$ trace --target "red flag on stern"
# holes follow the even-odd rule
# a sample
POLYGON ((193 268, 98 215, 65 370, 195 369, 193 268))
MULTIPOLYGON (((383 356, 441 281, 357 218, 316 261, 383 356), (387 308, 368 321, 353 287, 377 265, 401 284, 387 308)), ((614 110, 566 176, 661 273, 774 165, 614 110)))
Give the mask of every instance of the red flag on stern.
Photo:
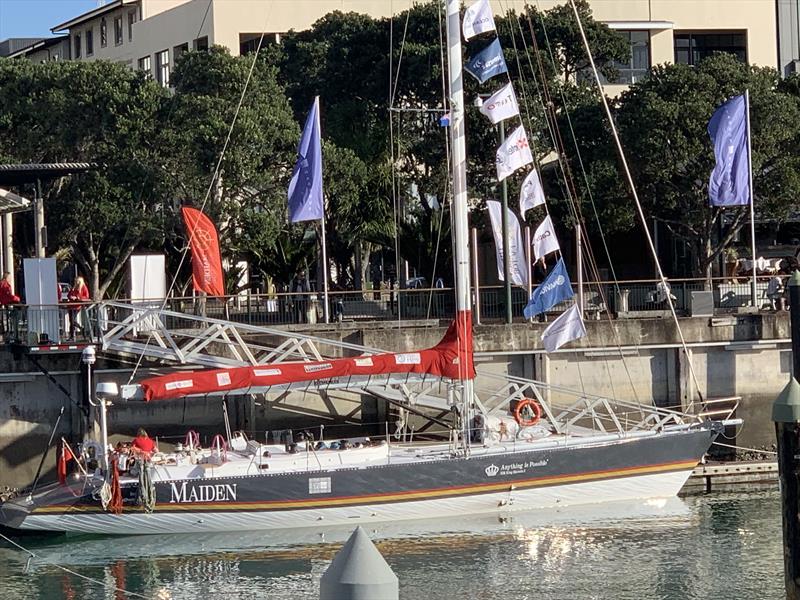
POLYGON ((194 208, 184 206, 181 210, 189 238, 189 243, 192 253, 193 286, 195 290, 205 292, 210 296, 224 296, 224 283, 221 262, 218 236, 215 226, 205 214, 194 208))

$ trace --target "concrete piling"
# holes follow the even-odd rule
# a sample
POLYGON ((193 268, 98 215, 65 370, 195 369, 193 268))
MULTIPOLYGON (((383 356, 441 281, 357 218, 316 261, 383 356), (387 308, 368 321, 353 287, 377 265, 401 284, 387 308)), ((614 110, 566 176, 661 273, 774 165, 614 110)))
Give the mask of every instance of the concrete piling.
POLYGON ((332 562, 321 578, 320 587, 320 600, 399 600, 399 585, 397 577, 363 529, 359 525, 344 545, 334 557, 332 562))

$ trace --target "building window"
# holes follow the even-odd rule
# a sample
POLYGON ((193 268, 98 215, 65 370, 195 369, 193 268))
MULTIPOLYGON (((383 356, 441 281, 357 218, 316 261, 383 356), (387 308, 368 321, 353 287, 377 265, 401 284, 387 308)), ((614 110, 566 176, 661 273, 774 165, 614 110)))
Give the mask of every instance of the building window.
POLYGON ((86 31, 86 55, 89 56, 93 55, 94 50, 93 39, 93 31, 94 30, 90 29, 86 31))
POLYGON ((148 77, 152 77, 151 62, 151 58, 149 55, 138 59, 138 70, 145 73, 148 77))
POLYGON ((177 64, 179 58, 184 52, 188 52, 189 48, 188 43, 184 43, 173 48, 173 61, 177 64))
POLYGON ((170 72, 169 55, 169 49, 156 53, 156 75, 158 83, 163 87, 169 87, 170 72))
POLYGON ((208 41, 208 37, 204 36, 193 41, 193 50, 198 51, 204 51, 208 50, 209 46, 208 41))
POLYGON ((74 40, 74 46, 75 58, 77 59, 81 58, 81 36, 80 34, 76 34, 74 40))
POLYGON ((120 46, 123 42, 123 21, 122 16, 115 17, 114 22, 115 45, 120 46))
POLYGON ((101 47, 104 48, 107 46, 107 23, 105 18, 102 18, 100 24, 100 39, 101 47))
POLYGON ((720 52, 733 54, 740 62, 747 62, 747 37, 745 32, 703 33, 674 32, 674 46, 675 62, 681 64, 696 65, 704 59, 716 53, 720 52))
POLYGON ((136 11, 128 11, 128 36, 130 42, 133 38, 133 26, 136 21, 136 11))
POLYGON ((650 35, 649 31, 634 30, 618 30, 616 32, 628 41, 630 48, 630 55, 627 61, 613 61, 612 66, 619 71, 619 75, 615 83, 624 84, 632 84, 637 82, 644 78, 648 74, 650 66, 650 35))

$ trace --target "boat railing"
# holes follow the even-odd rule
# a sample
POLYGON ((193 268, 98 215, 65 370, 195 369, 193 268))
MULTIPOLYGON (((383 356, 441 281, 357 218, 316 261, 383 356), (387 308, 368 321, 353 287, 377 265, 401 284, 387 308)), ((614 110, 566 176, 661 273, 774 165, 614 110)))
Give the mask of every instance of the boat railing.
POLYGON ((565 434, 583 430, 604 433, 616 433, 623 434, 637 431, 658 430, 671 425, 681 425, 702 419, 705 415, 692 415, 657 406, 609 398, 539 381, 510 376, 481 373, 482 380, 503 381, 501 387, 493 391, 482 402, 488 414, 507 412, 512 400, 535 399, 542 409, 543 417, 556 433, 565 434))

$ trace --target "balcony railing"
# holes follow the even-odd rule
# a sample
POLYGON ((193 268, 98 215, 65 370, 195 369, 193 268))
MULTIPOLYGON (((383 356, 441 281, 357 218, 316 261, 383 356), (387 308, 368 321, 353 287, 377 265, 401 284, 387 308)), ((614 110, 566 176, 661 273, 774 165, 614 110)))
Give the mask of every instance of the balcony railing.
MULTIPOLYGON (((320 293, 296 294, 279 293, 261 294, 246 292, 238 295, 217 298, 181 297, 136 301, 143 308, 164 308, 171 311, 256 325, 270 326, 321 323, 324 319, 323 298, 320 293)), ((331 322, 451 319, 455 313, 454 291, 449 288, 388 290, 330 291, 329 296, 331 322)), ((6 340, 14 340, 29 344, 48 342, 86 341, 93 338, 113 316, 103 312, 114 309, 89 303, 71 304, 55 306, 35 306, 15 305, 0 308, 2 332, 6 340)), ((665 295, 653 279, 584 284, 583 307, 588 316, 637 317, 661 316, 669 309, 665 295)), ((751 282, 745 279, 735 280, 676 279, 668 281, 673 301, 678 315, 688 315, 698 311, 693 305, 693 292, 710 292, 714 314, 732 313, 748 307, 752 310, 751 282)), ((504 317, 504 289, 500 285, 479 288, 481 323, 500 322, 504 317)), ((770 278, 759 278, 757 286, 757 310, 776 310, 782 302, 766 296, 770 278)), ((511 289, 514 320, 523 321, 522 313, 527 301, 526 290, 515 287, 511 289)), ((555 315, 569 307, 571 301, 553 307, 548 313, 555 315)), ((178 319, 169 326, 179 328, 183 326, 178 319)))

